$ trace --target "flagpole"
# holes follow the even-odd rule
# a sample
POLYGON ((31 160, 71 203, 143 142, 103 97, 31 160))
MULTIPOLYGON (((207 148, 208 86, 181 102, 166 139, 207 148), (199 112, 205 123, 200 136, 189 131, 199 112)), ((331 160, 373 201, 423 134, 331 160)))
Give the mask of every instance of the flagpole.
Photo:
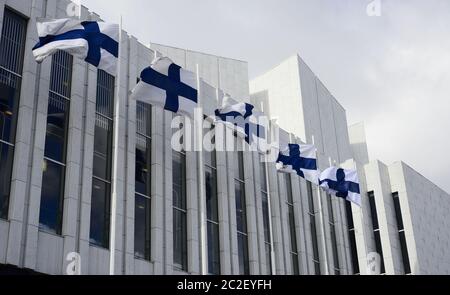
MULTIPOLYGON (((324 217, 322 205, 321 190, 319 185, 317 188, 318 206, 319 206, 318 210, 320 218, 321 227, 320 228, 322 232, 322 238, 323 254, 324 252, 323 258, 325 266, 325 275, 329 275, 329 272, 328 267, 329 269, 328 261, 326 243, 325 232, 326 234, 325 227, 324 217)), ((319 165, 319 154, 316 147, 316 160, 319 165)), ((314 146, 315 144, 315 139, 313 135, 312 137, 312 142, 314 146)))
MULTIPOLYGON (((118 170, 119 148, 119 140, 120 118, 120 100, 121 66, 121 51, 119 47, 119 52, 117 70, 116 86, 117 85, 115 96, 115 103, 114 126, 113 130, 114 130, 113 138, 114 142, 113 157, 112 193, 111 200, 111 210, 110 233, 110 257, 109 274, 114 276, 115 272, 115 258, 116 226, 117 204, 118 185, 117 184, 118 170)), ((119 35, 119 46, 121 46, 122 40, 122 15, 120 16, 119 35)))
POLYGON ((194 124, 196 127, 195 138, 197 155, 198 175, 199 206, 200 218, 200 242, 201 264, 201 268, 200 272, 203 276, 208 274, 207 261, 207 240, 206 233, 207 229, 206 206, 206 197, 204 173, 203 150, 203 123, 202 100, 201 83, 199 69, 199 64, 196 64, 197 87, 198 91, 198 97, 197 101, 198 109, 201 113, 195 113, 194 120, 194 124))

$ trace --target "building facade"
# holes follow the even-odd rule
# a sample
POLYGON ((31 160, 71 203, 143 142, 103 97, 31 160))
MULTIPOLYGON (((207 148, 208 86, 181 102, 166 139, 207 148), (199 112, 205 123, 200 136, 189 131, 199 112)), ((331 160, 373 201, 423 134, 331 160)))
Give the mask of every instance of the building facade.
MULTIPOLYGON (((21 1, 1 0, 0 9, 0 263, 47 274, 65 274, 71 253, 80 253, 82 274, 108 274, 112 185, 117 184, 117 203, 115 239, 115 274, 366 274, 366 255, 374 251, 382 255, 384 274, 444 274, 450 271, 448 247, 450 233, 445 215, 449 210, 449 196, 402 162, 387 166, 379 162, 369 162, 363 127, 359 125, 348 127, 345 110, 297 55, 249 83, 247 62, 156 44, 144 45, 123 31, 120 54, 122 64, 120 76, 110 75, 64 52, 59 52, 39 65, 35 62, 31 49, 37 42, 36 17, 66 18, 69 1, 45 0, 21 1), (166 55, 179 65, 200 75, 201 81, 201 98, 204 115, 212 115, 226 93, 239 100, 254 103, 261 111, 278 120, 282 135, 293 141, 313 143, 319 148, 319 165, 321 169, 333 164, 357 168, 362 182, 363 208, 359 209, 341 199, 330 197, 313 185, 295 175, 278 174, 273 163, 264 163, 257 152, 178 152, 171 149, 173 114, 129 99, 130 92, 136 84, 140 73, 159 54, 166 55), (119 129, 118 145, 113 142, 114 127, 119 129), (120 98, 119 113, 113 99, 117 94, 120 98), (113 163, 113 152, 118 152, 118 163, 113 163), (112 165, 118 166, 118 174, 112 174, 112 165), (200 234, 202 225, 207 229, 205 237, 200 234), (203 166, 199 167, 198 157, 202 157, 203 166)), ((101 17, 82 7, 82 19, 97 20, 101 17)), ((226 136, 223 141, 245 144, 233 136, 226 136)))

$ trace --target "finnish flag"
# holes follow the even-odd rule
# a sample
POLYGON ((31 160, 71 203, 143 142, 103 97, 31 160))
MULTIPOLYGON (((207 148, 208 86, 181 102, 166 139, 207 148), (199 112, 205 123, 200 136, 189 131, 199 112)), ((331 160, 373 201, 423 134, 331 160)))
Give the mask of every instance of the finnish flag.
POLYGON ((47 57, 53 54, 58 50, 63 50, 75 56, 83 59, 87 62, 113 75, 117 73, 117 63, 119 51, 119 25, 94 21, 84 21, 68 18, 62 19, 37 20, 37 29, 39 38, 39 42, 33 47, 33 54, 37 62, 40 63, 47 57))
POLYGON ((316 149, 313 145, 295 144, 289 144, 285 145, 280 145, 280 149, 277 161, 276 166, 279 172, 286 173, 295 173, 301 177, 315 184, 318 184, 319 173, 317 169, 316 149))
POLYGON ((136 100, 151 104, 162 108, 171 112, 188 116, 193 117, 194 110, 197 106, 198 100, 197 79, 195 74, 182 68, 174 63, 168 57, 161 57, 154 60, 150 67, 145 68, 141 73, 140 80, 133 90, 131 98, 136 100))
POLYGON ((223 99, 222 107, 215 110, 216 120, 233 125, 236 131, 244 136, 245 140, 250 146, 255 148, 260 151, 267 152, 267 138, 268 122, 265 117, 264 114, 256 110, 254 106, 250 104, 237 102, 227 95, 223 99))
POLYGON ((325 170, 321 173, 319 181, 319 185, 325 189, 329 193, 334 195, 345 199, 356 204, 356 205, 361 206, 361 202, 360 189, 358 175, 356 170, 347 170, 340 168, 334 167, 330 167, 325 170))

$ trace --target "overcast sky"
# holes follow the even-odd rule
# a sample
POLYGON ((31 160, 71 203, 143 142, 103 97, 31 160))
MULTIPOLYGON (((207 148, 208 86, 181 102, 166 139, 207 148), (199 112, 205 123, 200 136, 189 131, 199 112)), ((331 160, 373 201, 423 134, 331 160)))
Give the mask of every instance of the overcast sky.
POLYGON ((249 61, 249 78, 256 77, 297 52, 302 57, 347 111, 349 124, 365 121, 370 155, 371 159, 379 159, 389 164, 395 161, 402 160, 450 193, 450 0, 381 0, 381 16, 368 16, 366 9, 371 0, 172 0, 157 1, 139 0, 116 1, 104 0, 83 0, 84 5, 101 15, 105 21, 117 21, 122 13, 125 29, 145 44, 153 42, 249 61))

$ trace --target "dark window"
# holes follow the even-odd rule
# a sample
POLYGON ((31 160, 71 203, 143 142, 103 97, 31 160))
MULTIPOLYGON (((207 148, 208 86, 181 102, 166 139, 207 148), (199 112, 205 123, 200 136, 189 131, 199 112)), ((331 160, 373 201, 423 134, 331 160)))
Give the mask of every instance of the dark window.
POLYGON ((260 181, 261 187, 262 207, 263 219, 264 237, 266 260, 266 274, 272 274, 272 262, 271 255, 272 247, 270 227, 269 201, 268 197, 266 171, 266 164, 264 161, 264 156, 260 156, 260 181))
POLYGON ((307 189, 309 206, 309 210, 308 214, 309 216, 312 245, 313 255, 313 262, 316 276, 321 274, 320 267, 320 261, 318 243, 317 237, 316 222, 316 214, 314 204, 314 202, 312 186, 311 182, 307 181, 307 189))
POLYGON ((405 274, 410 274, 411 270, 408 251, 407 248, 406 238, 405 233, 402 216, 400 203, 399 194, 396 192, 392 194, 393 198, 394 206, 399 234, 400 248, 402 256, 404 270, 405 274))
POLYGON ((290 235, 290 250, 293 269, 293 275, 299 275, 299 265, 298 254, 297 239, 295 221, 295 217, 293 199, 292 190, 291 175, 286 174, 284 177, 286 185, 286 189, 287 197, 286 202, 288 210, 289 229, 290 235))
POLYGON ((351 257, 351 261, 353 269, 353 274, 358 274, 360 273, 358 261, 358 257, 356 243, 356 238, 354 224, 352 212, 352 206, 350 202, 345 202, 346 210, 346 215, 348 228, 348 232, 350 245, 351 257))
POLYGON ((220 250, 219 227, 218 202, 217 185, 217 168, 215 151, 204 151, 203 154, 205 169, 205 178, 207 219, 208 259, 208 273, 215 275, 220 275, 220 250))
POLYGON ((52 56, 51 75, 47 114, 46 136, 45 140, 44 163, 40 209, 40 229, 60 235, 62 229, 65 173, 69 115, 71 91, 72 71, 73 57, 69 54, 63 51, 58 51, 52 56))
POLYGON ((172 166, 173 186, 173 247, 174 251, 173 256, 175 269, 183 271, 187 271, 187 217, 186 190, 186 156, 184 152, 173 151, 173 164, 172 166))
POLYGON ((375 196, 373 191, 369 192, 368 193, 368 197, 371 215, 372 224, 373 230, 374 235, 375 247, 376 252, 380 255, 381 259, 381 273, 383 274, 385 273, 385 269, 381 239, 379 225, 378 221, 376 205, 375 200, 375 196))
POLYGON ((340 273, 339 262, 338 251, 337 240, 335 224, 334 215, 331 197, 332 196, 328 195, 327 196, 328 213, 329 221, 330 234, 332 245, 332 252, 333 256, 334 268, 335 275, 339 275, 340 273))
POLYGON ((135 256, 146 260, 150 260, 150 231, 151 221, 150 219, 151 215, 150 211, 151 207, 151 200, 147 197, 136 193, 135 198, 135 247, 135 256))
POLYGON ((93 172, 90 233, 90 243, 97 246, 105 248, 109 247, 111 191, 111 176, 112 154, 113 122, 113 113, 114 93, 115 77, 102 70, 98 70, 97 79, 97 91, 95 124, 94 147, 93 172))
POLYGON ((27 20, 5 7, 4 14, 0 45, 0 219, 7 219, 8 215, 12 168, 13 164, 15 141, 17 119, 21 85, 22 73, 26 34, 27 20))
POLYGON ((239 267, 239 274, 244 275, 249 275, 250 273, 249 269, 248 248, 247 218, 246 207, 245 185, 244 178, 243 153, 242 151, 237 151, 235 154, 235 193, 236 209, 237 227, 238 245, 239 267))
POLYGON ((135 189, 136 193, 135 198, 135 256, 147 260, 151 259, 151 192, 151 106, 141 102, 137 102, 136 123, 136 143, 135 178, 135 189))

